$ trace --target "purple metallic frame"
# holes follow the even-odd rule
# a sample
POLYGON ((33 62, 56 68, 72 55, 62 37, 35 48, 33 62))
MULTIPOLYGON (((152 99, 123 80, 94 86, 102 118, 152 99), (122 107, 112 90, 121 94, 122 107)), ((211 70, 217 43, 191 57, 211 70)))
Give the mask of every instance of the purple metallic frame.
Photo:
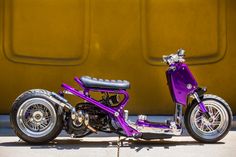
POLYGON ((155 122, 151 122, 146 120, 142 120, 138 119, 136 122, 136 125, 144 127, 152 127, 156 128, 169 129, 170 128, 169 125, 161 123, 155 122))
MULTIPOLYGON (((83 90, 83 92, 79 91, 76 89, 68 85, 63 83, 62 86, 66 91, 68 91, 74 95, 79 97, 95 105, 105 111, 109 113, 107 114, 112 117, 117 122, 121 125, 120 126, 128 137, 137 136, 135 135, 139 136, 142 134, 127 124, 125 120, 124 119, 124 108, 127 104, 129 97, 128 92, 125 91, 127 90, 118 89, 116 90, 112 89, 90 88, 86 88, 80 80, 79 78, 75 77, 74 79, 80 86, 83 90), (116 94, 120 94, 124 95, 124 97, 122 101, 115 107, 109 107, 90 97, 89 94, 90 91, 94 92, 111 93, 116 94)), ((187 103, 188 95, 193 94, 198 87, 198 85, 187 65, 183 63, 176 63, 172 65, 175 69, 171 68, 168 69, 166 73, 167 78, 170 91, 174 102, 177 103, 181 104, 185 106, 187 103), (189 87, 187 86, 191 86, 191 88, 189 87)), ((165 129, 170 127, 167 124, 155 123, 144 120, 137 120, 136 125, 141 126, 148 127, 161 128, 165 129)), ((207 112, 205 105, 201 102, 200 101, 199 106, 203 112, 207 112)))
POLYGON ((114 117, 115 117, 115 120, 117 120, 122 128, 126 134, 126 135, 130 137, 136 134, 138 134, 140 133, 136 130, 130 127, 125 121, 123 117, 123 109, 127 104, 129 97, 128 93, 124 90, 116 90, 104 89, 86 88, 80 80, 76 77, 74 79, 80 86, 83 90, 83 93, 68 85, 63 83, 62 86, 64 89, 81 98, 93 104, 107 112, 114 117), (116 106, 117 107, 111 108, 105 105, 90 97, 89 98, 89 93, 90 91, 97 92, 104 92, 111 93, 120 94, 124 95, 124 99, 116 106))

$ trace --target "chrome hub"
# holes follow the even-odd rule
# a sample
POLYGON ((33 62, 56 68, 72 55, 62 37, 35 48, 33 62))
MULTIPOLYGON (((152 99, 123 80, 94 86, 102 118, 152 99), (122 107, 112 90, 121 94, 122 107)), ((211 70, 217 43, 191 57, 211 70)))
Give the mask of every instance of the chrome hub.
POLYGON ((40 111, 35 111, 32 116, 34 121, 37 122, 41 122, 43 119, 43 113, 40 111))

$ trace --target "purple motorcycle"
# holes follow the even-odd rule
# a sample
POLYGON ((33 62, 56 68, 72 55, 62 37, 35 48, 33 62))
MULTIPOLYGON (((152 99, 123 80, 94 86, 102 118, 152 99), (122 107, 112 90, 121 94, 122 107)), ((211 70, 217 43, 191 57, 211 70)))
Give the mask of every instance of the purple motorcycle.
POLYGON ((80 138, 93 133, 97 133, 98 131, 110 133, 116 133, 123 136, 146 140, 171 138, 172 136, 181 135, 182 131, 182 121, 184 121, 186 129, 191 136, 199 142, 212 143, 219 141, 229 132, 232 121, 232 112, 228 104, 220 97, 210 94, 205 94, 206 88, 199 87, 188 67, 184 62, 184 50, 180 49, 176 54, 172 54, 168 56, 163 56, 163 60, 169 67, 166 73, 169 88, 173 101, 176 105, 173 120, 168 120, 164 123, 149 121, 146 115, 139 115, 136 122, 130 121, 128 117, 128 111, 124 109, 128 101, 129 97, 127 90, 130 86, 129 81, 113 80, 107 80, 92 78, 88 76, 83 76, 79 78, 75 77, 75 81, 81 86, 82 90, 80 91, 66 84, 62 84, 64 90, 59 92, 58 94, 41 89, 33 89, 25 92, 18 97, 13 104, 10 116, 12 126, 17 136, 28 143, 39 144, 46 143, 57 137, 63 129, 74 138, 80 138), (77 104, 74 108, 64 97, 65 93, 81 97, 85 102, 77 104), (100 92, 102 95, 100 101, 91 97, 91 92, 100 92), (182 117, 182 105, 187 107, 184 117, 182 117))

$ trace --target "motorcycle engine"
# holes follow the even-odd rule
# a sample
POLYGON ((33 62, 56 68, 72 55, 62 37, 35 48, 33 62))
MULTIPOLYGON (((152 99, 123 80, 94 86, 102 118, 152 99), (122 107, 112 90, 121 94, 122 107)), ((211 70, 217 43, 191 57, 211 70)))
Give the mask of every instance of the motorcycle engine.
MULTIPOLYGON (((66 129, 67 133, 72 135, 74 137, 83 137, 89 134, 90 134, 90 130, 87 127, 84 122, 79 122, 77 119, 73 120, 70 115, 67 118, 67 123, 66 127, 67 125, 66 129)), ((85 114, 88 120, 89 118, 88 114, 84 112, 83 114, 85 118, 85 114)))
POLYGON ((88 125, 94 129, 100 131, 105 131, 109 130, 110 123, 110 119, 108 115, 103 111, 94 105, 89 103, 80 103, 75 106, 77 112, 84 117, 84 121, 82 122, 81 122, 77 119, 74 120, 72 119, 70 114, 69 113, 66 117, 67 126, 66 124, 66 129, 67 133, 73 135, 73 137, 83 137, 93 132, 88 127, 88 125))

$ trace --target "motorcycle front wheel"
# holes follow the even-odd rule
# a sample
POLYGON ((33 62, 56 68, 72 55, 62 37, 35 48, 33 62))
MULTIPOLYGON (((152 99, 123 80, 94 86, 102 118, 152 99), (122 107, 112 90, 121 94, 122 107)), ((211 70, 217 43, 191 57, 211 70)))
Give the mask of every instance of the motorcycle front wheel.
POLYGON ((187 107, 185 114, 184 121, 185 119, 185 126, 189 134, 196 140, 200 142, 207 143, 214 143, 220 140, 226 136, 229 131, 230 130, 233 117, 232 116, 232 112, 228 104, 221 98, 217 96, 210 94, 205 94, 202 101, 209 113, 210 117, 210 118, 205 115, 207 114, 202 113, 197 102, 195 101, 187 107))
POLYGON ((41 144, 49 142, 58 136, 61 131, 63 127, 63 117, 62 112, 59 112, 59 108, 49 100, 50 92, 45 90, 38 89, 34 89, 25 92, 18 97, 13 104, 10 115, 10 119, 12 127, 17 136, 28 143, 35 144, 41 144))

